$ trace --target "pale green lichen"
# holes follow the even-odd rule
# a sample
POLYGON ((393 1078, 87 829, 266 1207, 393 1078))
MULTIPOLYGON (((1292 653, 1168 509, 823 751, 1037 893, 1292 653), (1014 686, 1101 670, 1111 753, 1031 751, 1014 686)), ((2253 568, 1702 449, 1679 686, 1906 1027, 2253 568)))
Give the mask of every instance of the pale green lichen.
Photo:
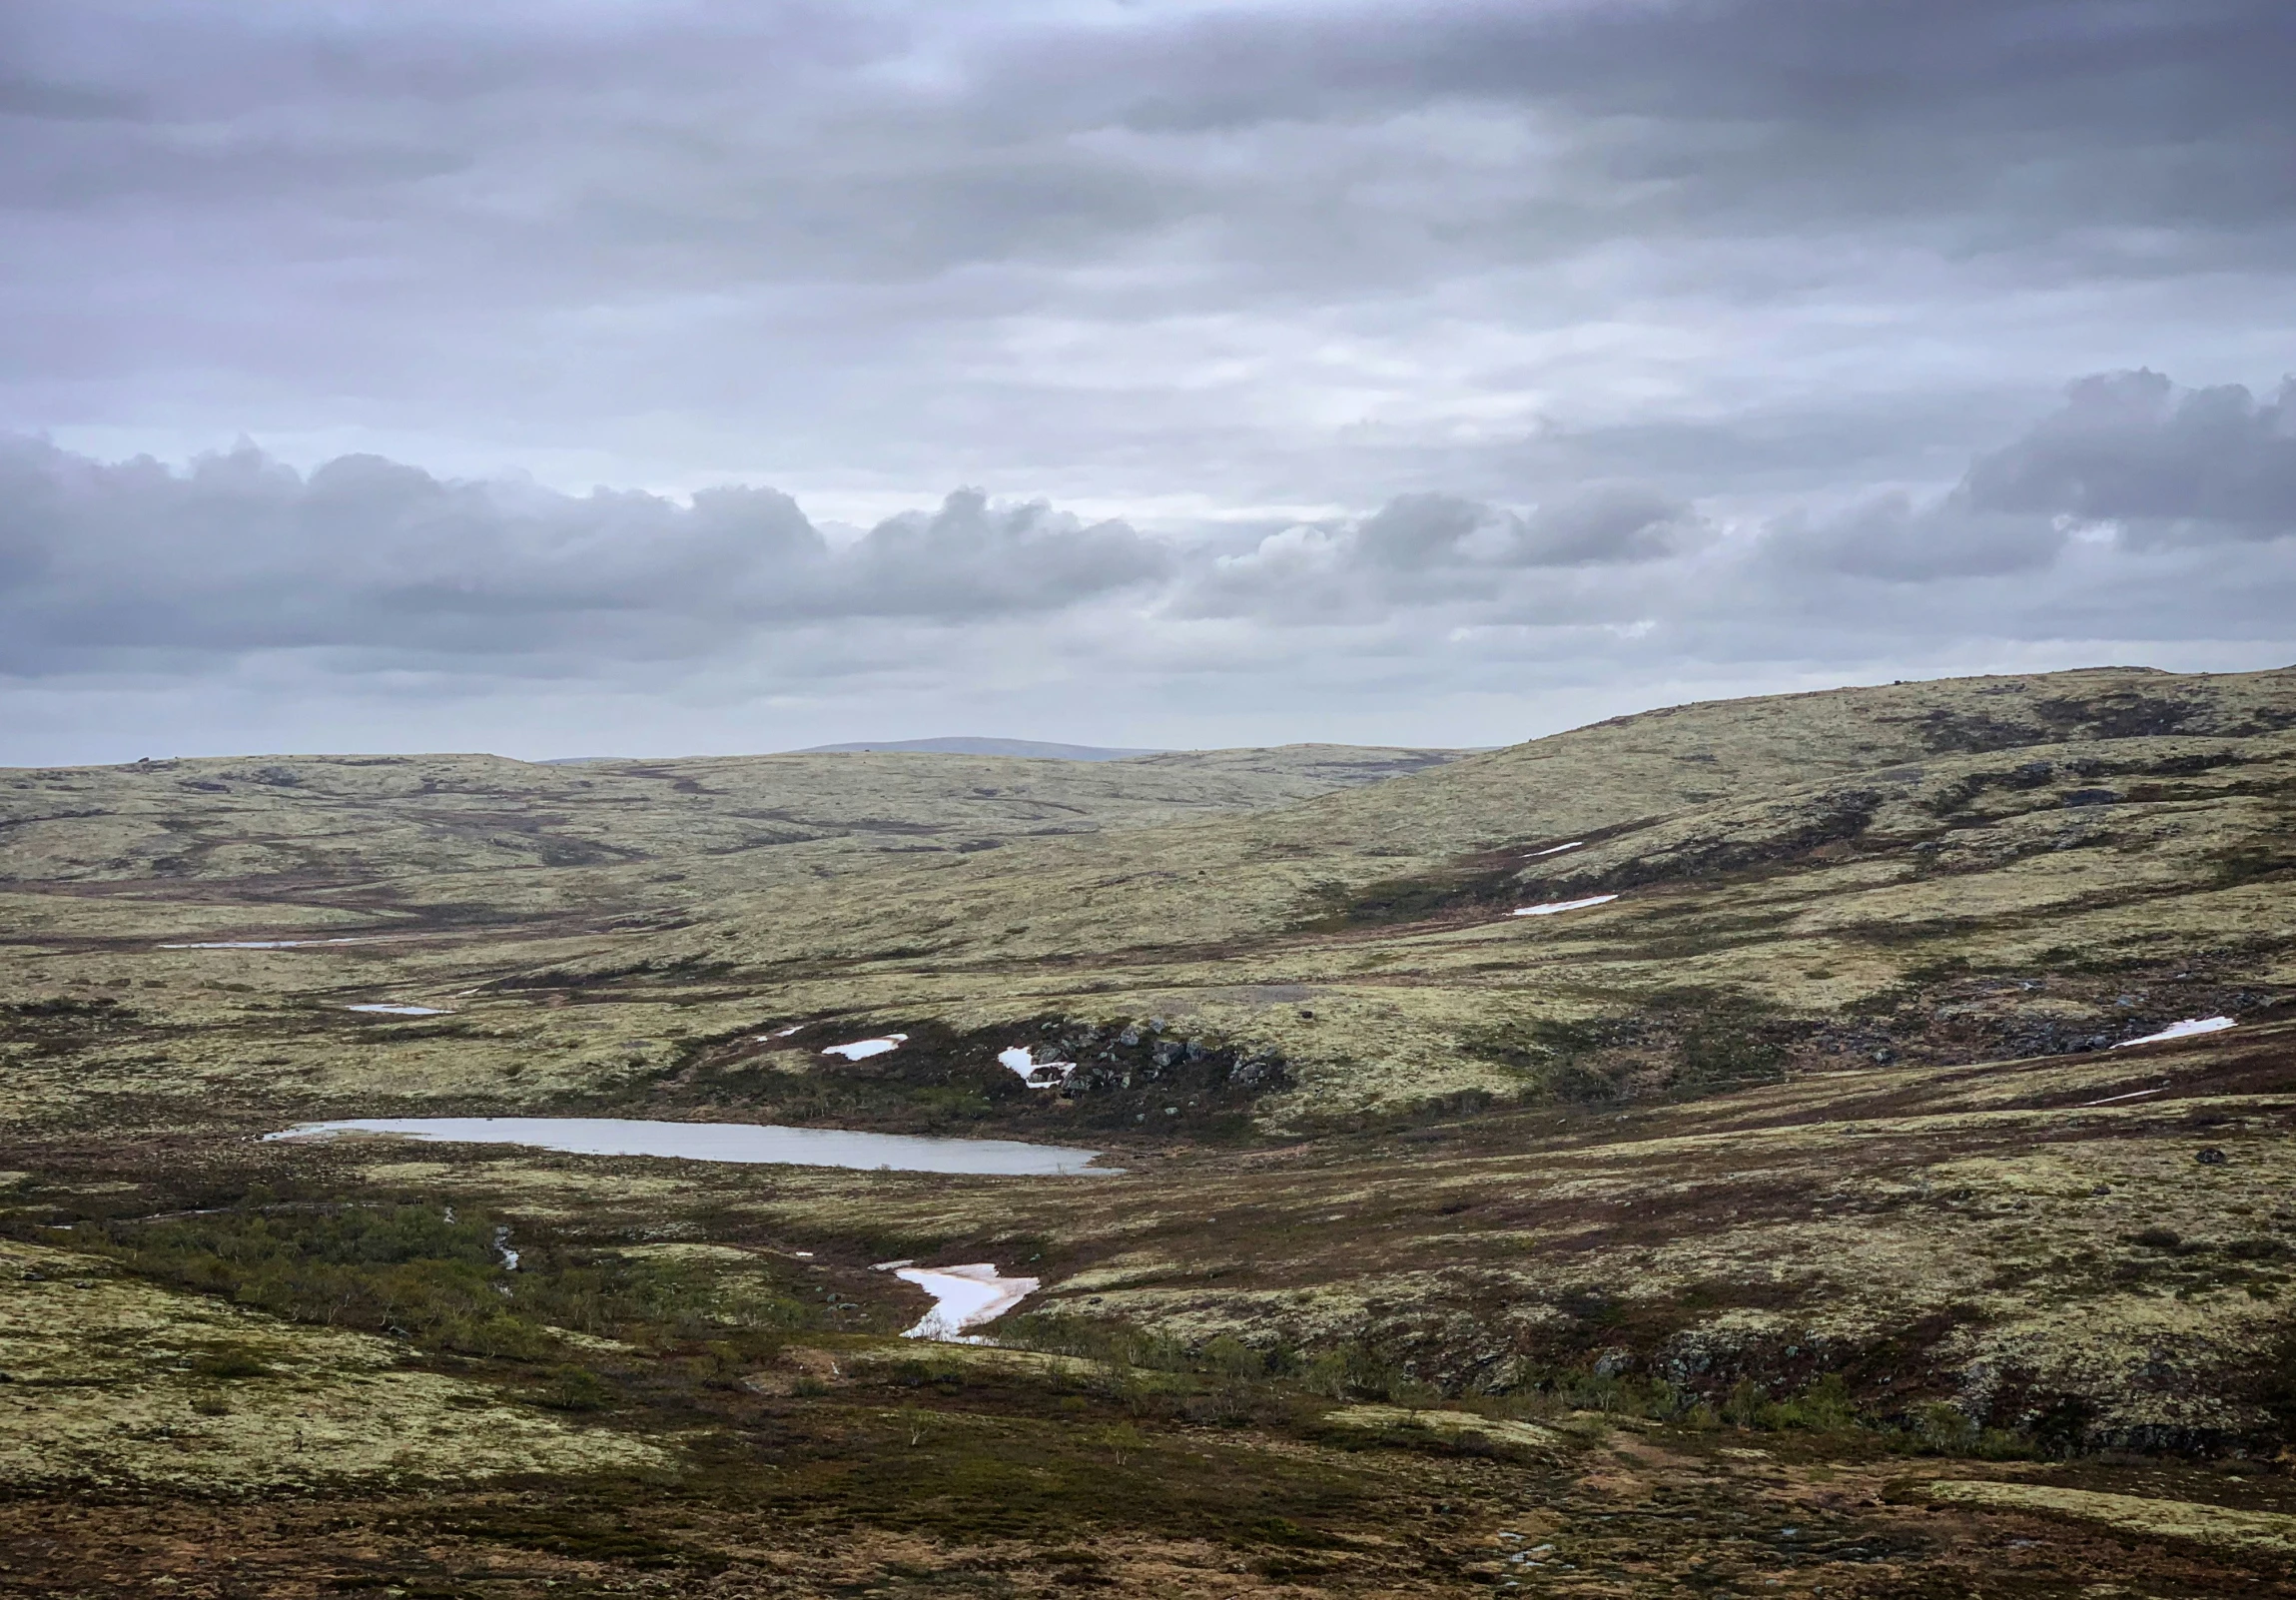
POLYGON ((1939 1480, 1926 1485, 1925 1492, 1932 1500, 2004 1510, 2052 1513, 2094 1522, 2128 1533, 2280 1555, 2296 1554, 2296 1515, 2036 1484, 1979 1480, 1939 1480))
POLYGON ((0 1481, 19 1488, 78 1482, 240 1492, 355 1480, 388 1483, 669 1469, 675 1458, 654 1444, 599 1427, 576 1427, 468 1381, 405 1366, 401 1348, 383 1338, 292 1323, 119 1275, 102 1259, 33 1245, 0 1241, 0 1481))

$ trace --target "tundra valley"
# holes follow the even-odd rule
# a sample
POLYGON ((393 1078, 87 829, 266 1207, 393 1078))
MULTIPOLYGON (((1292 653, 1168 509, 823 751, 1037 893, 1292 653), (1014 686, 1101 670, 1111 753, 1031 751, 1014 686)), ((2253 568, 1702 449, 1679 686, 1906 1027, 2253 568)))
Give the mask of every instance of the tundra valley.
POLYGON ((0 1594, 260 1597, 1567 1595, 2173 1596, 2296 1592, 2296 671, 2210 676, 2111 668, 1874 687, 1660 709, 1488 752, 1304 746, 1066 760, 905 751, 530 764, 485 755, 202 757, 0 775, 0 1594), (320 1125, 413 1119, 556 1119, 435 1138, 320 1125), (756 1160, 746 1127, 806 1130, 756 1160))

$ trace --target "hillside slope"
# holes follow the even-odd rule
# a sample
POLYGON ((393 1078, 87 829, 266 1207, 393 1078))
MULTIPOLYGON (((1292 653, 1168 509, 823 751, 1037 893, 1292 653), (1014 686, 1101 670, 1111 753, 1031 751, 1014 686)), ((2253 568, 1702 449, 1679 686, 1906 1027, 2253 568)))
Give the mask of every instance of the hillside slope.
MULTIPOLYGON (((169 983, 198 998, 226 981, 282 1002, 447 994, 485 1033, 413 1072, 422 1047, 346 1059, 320 1034, 248 1045, 327 1095, 364 1096, 381 1073, 403 1093, 502 1094, 515 1062, 519 1096, 601 1093, 699 1049, 702 1076, 794 1059, 743 1042, 761 1021, 938 1032, 948 1044, 906 1058, 987 1073, 1017 1027, 1081 1041, 1155 1018, 1223 1058, 1282 1062, 1245 1087, 1198 1096, 1198 1114, 1290 1125, 1457 1096, 1609 1098, 1711 1091, 1856 1057, 1943 1063, 2105 1045, 2189 1015, 2256 1011, 2296 987, 2296 672, 2210 677, 2108 670, 1841 691, 1657 711, 1430 767, 1428 753, 1296 747, 1088 764, 870 755, 756 758, 594 769, 537 768, 479 757, 213 763, 16 776, 0 790, 20 998, 47 993, 60 961, 87 987, 169 983), (314 954, 156 950, 159 945, 297 936, 382 940, 314 954), (1520 906, 1609 898, 1556 916, 1514 917, 1520 906)), ((999 1100, 993 1118, 1131 1126, 1146 1090, 1096 1101, 1088 1076, 1069 1095, 999 1100)), ((911 1118, 900 1086, 835 1088, 776 1072, 789 1118, 828 1092, 843 1116, 911 1118)))
MULTIPOLYGON (((1078 1578, 1078 1529, 1121 1541, 1148 1593, 1277 1588, 1462 1594, 1522 1576, 1540 1547, 1617 1593, 1668 1594, 1801 1574, 1833 1593, 2256 1593, 2295 1581, 2296 1492, 2269 1468, 2296 1428, 2296 672, 2203 678, 2106 670, 1678 707, 1474 756, 1300 747, 1078 764, 872 754, 531 769, 482 757, 311 758, 6 775, 0 983, 0 1282, 1 1406, 0 1507, 32 1544, 97 1481, 123 1512, 116 1556, 73 1556, 72 1584, 109 1593, 159 1511, 198 1480, 235 1486, 201 1532, 305 1575, 354 1527, 391 1574, 495 1586, 513 1549, 577 1588, 764 1562, 862 1581, 991 1530, 997 1592, 1049 1592, 1078 1578), (1121 1174, 1018 1179, 555 1154, 518 1146, 261 1139, 322 1117, 544 1115, 839 1128, 1089 1146, 1121 1174), (1040 1282, 986 1346, 919 1347, 923 1294, 884 1265, 990 1265, 1040 1282), (2232 1026, 2146 1043, 2172 1022, 2232 1026), (287 1514, 324 1492, 324 1528, 287 1514)), ((278 1592, 357 1587, 384 1566, 336 1567, 278 1592)))
POLYGON ((1598 725, 1286 809, 1092 840, 1032 840, 990 858, 914 862, 871 876, 867 917, 847 915, 851 883, 801 884, 761 902, 733 895, 655 955, 775 988, 785 1005, 986 1026, 1037 1015, 1151 1016, 1279 1054, 1294 1063, 1304 1113, 1474 1091, 1509 1095, 1567 1079, 1588 1094, 1715 1076, 1694 1038, 1725 1013, 1764 1073, 1849 1048, 1937 1061, 2110 1042, 2191 1012, 2258 1005, 2290 987, 2296 848, 2296 673, 2209 678, 2102 671, 1863 690, 1688 707, 1598 725), (1513 918, 1518 906, 1617 896, 1553 918, 1513 918))
MULTIPOLYGON (((0 890, 85 896, 96 887, 151 903, 241 901, 313 910, 358 904, 415 922, 429 908, 463 921, 502 911, 631 911, 824 869, 849 870, 881 854, 969 853, 1033 835, 1089 833, 1275 806, 1441 763, 1450 752, 1300 745, 1279 750, 1188 752, 1105 764, 962 755, 830 754, 536 765, 493 756, 286 756, 171 760, 113 767, 0 771, 0 890)), ((63 909, 18 901, 22 915, 47 924, 63 909)))

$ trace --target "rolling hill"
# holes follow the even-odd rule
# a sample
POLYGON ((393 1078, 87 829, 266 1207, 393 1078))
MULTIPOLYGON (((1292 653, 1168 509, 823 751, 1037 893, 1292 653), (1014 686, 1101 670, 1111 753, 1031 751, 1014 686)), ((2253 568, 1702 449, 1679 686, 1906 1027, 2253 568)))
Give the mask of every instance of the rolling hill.
POLYGON ((2296 671, 2207 676, 2111 668, 1677 706, 1484 753, 1307 746, 1077 761, 873 752, 538 767, 489 757, 273 757, 0 773, 0 1282, 3 1523, 80 1518, 43 1584, 132 1588, 142 1527, 232 1547, 284 1594, 407 1573, 441 1593, 778 1580, 800 1593, 969 1585, 980 1591, 1461 1593, 1540 1575, 1585 1594, 1823 1583, 1828 1593, 2275 1592, 2296 1559, 2296 671), (1121 1174, 1027 1179, 557 1154, 516 1145, 258 1139, 316 1118, 509 1115, 777 1125, 1089 1146, 1121 1174), (1038 1281, 989 1346, 901 1341, 922 1296, 882 1266, 982 1262, 1038 1281))

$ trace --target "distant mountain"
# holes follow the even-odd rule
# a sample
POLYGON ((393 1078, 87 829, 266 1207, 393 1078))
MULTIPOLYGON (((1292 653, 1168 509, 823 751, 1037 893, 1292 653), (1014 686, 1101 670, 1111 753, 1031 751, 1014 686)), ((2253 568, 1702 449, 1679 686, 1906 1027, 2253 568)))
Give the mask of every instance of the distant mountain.
POLYGON ((790 753, 858 753, 891 752, 959 754, 1095 762, 1163 753, 1153 749, 1097 747, 1016 739, 969 737, 941 737, 913 740, 840 743, 810 747, 790 753))

